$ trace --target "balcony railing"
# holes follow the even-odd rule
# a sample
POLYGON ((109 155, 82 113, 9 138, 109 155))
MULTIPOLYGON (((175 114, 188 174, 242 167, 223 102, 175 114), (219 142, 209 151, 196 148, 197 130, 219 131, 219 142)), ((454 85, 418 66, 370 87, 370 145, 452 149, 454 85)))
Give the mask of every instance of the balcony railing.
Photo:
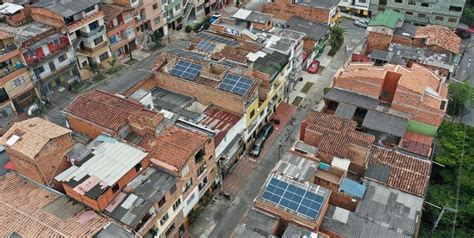
POLYGON ((12 44, 8 45, 5 48, 1 49, 0 50, 0 58, 8 54, 9 53, 14 51, 18 49, 18 47, 16 45, 12 44))
POLYGON ((100 26, 93 30, 89 32, 87 32, 79 31, 79 36, 85 38, 93 38, 91 37, 96 36, 100 34, 104 34, 103 33, 105 29, 105 26, 103 25, 101 26, 100 26))
POLYGON ((52 58, 62 51, 70 46, 69 42, 66 38, 66 40, 61 40, 60 44, 56 45, 48 45, 48 50, 49 48, 50 53, 46 55, 42 54, 43 55, 38 55, 30 56, 24 55, 25 60, 28 65, 33 65, 38 63, 52 58))
POLYGON ((22 64, 15 66, 7 66, 0 68, 0 79, 10 74, 14 73, 14 72, 23 68, 24 68, 24 65, 22 64))
POLYGON ((81 46, 78 50, 79 52, 88 53, 92 53, 104 47, 108 44, 108 41, 104 41, 99 44, 91 48, 85 46, 81 46))

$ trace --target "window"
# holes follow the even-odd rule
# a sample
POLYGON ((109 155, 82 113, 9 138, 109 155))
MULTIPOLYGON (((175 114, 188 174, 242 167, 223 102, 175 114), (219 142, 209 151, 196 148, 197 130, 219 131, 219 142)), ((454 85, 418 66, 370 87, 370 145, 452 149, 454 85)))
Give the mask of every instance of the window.
POLYGON ((103 42, 103 37, 101 36, 95 39, 94 40, 94 44, 97 45, 103 42))
POLYGON ((408 4, 411 5, 416 5, 416 1, 418 0, 408 0, 408 4))
POLYGON ((206 163, 202 163, 202 165, 198 168, 197 173, 198 177, 199 176, 206 170, 206 163))
POLYGON ((24 83, 25 81, 24 77, 22 76, 18 78, 14 80, 13 80, 11 84, 13 88, 17 87, 24 83))
POLYGON ((446 110, 447 102, 445 101, 441 101, 440 109, 442 110, 446 110))
POLYGON ((436 15, 435 20, 439 21, 443 21, 444 19, 445 18, 441 16, 437 16, 436 15))
POLYGON ((429 4, 427 3, 421 3, 421 6, 424 7, 429 7, 429 4))
POLYGON ((395 0, 396 3, 402 3, 404 1, 402 0, 395 0))
POLYGON ((166 203, 166 199, 164 196, 158 203, 159 207, 161 207, 166 203))
POLYGON ((160 17, 158 17, 154 19, 154 23, 157 24, 161 23, 160 22, 160 17))
POLYGON ((0 118, 5 119, 9 118, 13 113, 13 110, 9 107, 5 107, 7 108, 2 108, 4 109, 0 110, 0 118))
POLYGON ((39 74, 43 73, 44 71, 45 73, 45 70, 43 66, 40 66, 36 68, 36 72, 39 74))
POLYGON ((253 118, 255 114, 255 109, 251 111, 250 114, 250 118, 253 118))
POLYGON ((170 189, 170 194, 174 194, 175 193, 177 189, 176 184, 174 184, 170 189))
POLYGON ((158 9, 158 4, 156 3, 152 5, 153 9, 154 10, 158 9))
POLYGON ((379 0, 379 5, 386 5, 387 1, 388 0, 379 0))
POLYGON ((413 15, 413 12, 408 12, 407 10, 406 15, 413 15))
POLYGON ((189 178, 186 182, 184 189, 183 187, 183 192, 187 192, 190 188, 192 185, 192 178, 189 178))
POLYGON ((134 168, 135 168, 136 172, 137 172, 141 171, 142 167, 142 165, 143 164, 140 163, 136 164, 134 168))
POLYGON ((455 18, 450 18, 449 17, 448 22, 453 23, 457 23, 457 19, 455 18))
POLYGON ((99 56, 100 61, 102 61, 108 58, 108 52, 105 52, 99 56))
POLYGON ((425 13, 419 13, 418 16, 419 17, 423 18, 427 16, 426 15, 425 13))
POLYGON ((97 28, 99 27, 99 25, 98 21, 95 21, 91 23, 90 22, 89 27, 90 31, 92 31, 97 28))
POLYGON ((113 193, 117 192, 119 189, 120 188, 118 184, 115 184, 112 188, 113 193))
POLYGON ((67 58, 67 57, 65 54, 60 56, 59 55, 58 60, 60 63, 65 61, 67 58))
POLYGON ((456 6, 450 6, 449 9, 449 11, 461 12, 462 11, 462 7, 456 6))
POLYGON ((176 211, 179 207, 181 203, 181 198, 177 198, 179 199, 173 204, 173 211, 176 211))
POLYGON ((84 11, 87 13, 92 11, 95 10, 95 6, 91 6, 91 7, 85 9, 84 11))
POLYGON ((170 227, 165 233, 165 236, 168 237, 169 237, 172 232, 173 232, 175 228, 175 224, 173 223, 170 227))
POLYGON ((168 212, 167 214, 166 212, 160 220, 160 225, 164 225, 169 218, 168 212))

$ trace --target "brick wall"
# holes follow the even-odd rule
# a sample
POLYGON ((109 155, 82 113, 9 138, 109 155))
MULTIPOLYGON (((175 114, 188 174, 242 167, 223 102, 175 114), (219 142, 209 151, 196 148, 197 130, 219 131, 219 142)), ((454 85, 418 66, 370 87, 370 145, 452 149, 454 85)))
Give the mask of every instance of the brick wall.
POLYGON ((238 96, 209 87, 199 84, 195 83, 169 75, 160 72, 155 75, 156 85, 158 86, 174 92, 193 97, 199 102, 205 105, 213 104, 228 110, 235 113, 242 114, 244 109, 243 106, 243 100, 238 96))
POLYGON ((303 43, 304 43, 303 46, 304 51, 307 52, 312 53, 312 52, 314 49, 316 42, 315 40, 305 37, 303 43))
POLYGON ((31 10, 32 17, 34 21, 37 21, 45 24, 48 25, 56 27, 61 27, 65 26, 64 20, 63 17, 55 13, 54 13, 47 9, 43 8, 32 7, 31 10))
POLYGON ((17 151, 7 148, 7 152, 17 172, 39 183, 61 189, 61 187, 54 179, 55 176, 67 169, 70 165, 64 157, 64 154, 73 146, 72 137, 68 134, 54 139, 47 143, 35 158, 30 158, 17 151))
POLYGON ((364 95, 375 98, 379 98, 382 90, 382 86, 384 82, 384 78, 367 77, 363 77, 352 79, 342 78, 337 76, 334 81, 334 87, 338 87, 344 89, 364 95))
POLYGON ((444 111, 440 109, 441 101, 435 102, 430 102, 431 106, 426 105, 431 99, 427 95, 425 99, 420 95, 412 92, 408 89, 400 85, 397 89, 392 105, 393 109, 402 111, 408 113, 412 114, 414 120, 433 125, 438 126, 440 125, 443 119, 444 115, 444 111))
POLYGON ((369 32, 366 53, 369 54, 373 49, 386 50, 387 50, 392 40, 392 36, 391 35, 373 32, 369 32))
POLYGON ((273 17, 286 20, 290 19, 294 15, 302 17, 306 19, 320 22, 324 24, 328 24, 329 18, 329 11, 325 9, 315 8, 306 6, 296 5, 291 4, 291 0, 276 0, 272 3, 264 4, 263 8, 263 12, 268 13, 273 15, 273 17))
POLYGON ((405 37, 398 35, 393 35, 392 42, 393 43, 395 43, 405 45, 411 45, 412 43, 412 39, 410 38, 405 37))
POLYGON ((25 10, 21 10, 16 13, 12 15, 8 15, 6 18, 7 23, 10 25, 15 26, 19 26, 25 24, 27 21, 25 14, 25 10))
POLYGON ((353 212, 355 211, 358 204, 358 201, 353 201, 351 196, 349 196, 343 193, 336 191, 333 190, 333 191, 331 194, 329 201, 330 204, 333 205, 340 207, 353 212))
POLYGON ((118 132, 116 132, 111 130, 92 123, 85 120, 77 117, 73 115, 67 115, 67 119, 70 127, 73 131, 75 131, 87 137, 92 140, 93 139, 94 139, 98 136, 103 132, 104 132, 111 135, 115 137, 118 137, 118 132))

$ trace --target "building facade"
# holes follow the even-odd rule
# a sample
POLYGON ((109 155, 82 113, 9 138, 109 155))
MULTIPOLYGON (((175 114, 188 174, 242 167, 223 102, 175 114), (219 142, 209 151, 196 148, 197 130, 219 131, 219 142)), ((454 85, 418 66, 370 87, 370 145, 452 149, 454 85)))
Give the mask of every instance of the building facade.
POLYGON ((428 1, 404 0, 371 0, 369 9, 372 15, 391 9, 405 15, 406 21, 419 25, 443 25, 451 28, 455 28, 458 26, 464 7, 466 0, 428 1))
POLYGON ((320 0, 311 0, 307 1, 297 0, 277 0, 273 1, 266 1, 263 7, 263 12, 271 14, 276 18, 288 20, 293 16, 297 16, 302 17, 306 19, 323 23, 332 26, 337 22, 340 16, 339 12, 338 7, 339 0, 332 0, 328 1, 320 0))
POLYGON ((102 10, 104 13, 104 18, 106 30, 111 52, 114 59, 119 59, 131 53, 131 51, 137 48, 136 39, 137 35, 136 30, 136 21, 134 17, 134 13, 133 8, 129 8, 125 7, 115 4, 102 4, 102 10))

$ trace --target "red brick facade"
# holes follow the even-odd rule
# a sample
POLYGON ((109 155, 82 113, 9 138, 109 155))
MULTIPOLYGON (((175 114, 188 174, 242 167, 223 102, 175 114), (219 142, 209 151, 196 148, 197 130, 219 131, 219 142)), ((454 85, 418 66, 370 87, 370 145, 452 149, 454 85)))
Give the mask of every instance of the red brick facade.
POLYGON ((263 8, 263 12, 271 14, 276 18, 288 20, 294 15, 302 17, 308 20, 316 21, 325 24, 329 24, 329 10, 325 9, 299 5, 293 4, 291 0, 275 0, 271 3, 264 4, 263 8))

